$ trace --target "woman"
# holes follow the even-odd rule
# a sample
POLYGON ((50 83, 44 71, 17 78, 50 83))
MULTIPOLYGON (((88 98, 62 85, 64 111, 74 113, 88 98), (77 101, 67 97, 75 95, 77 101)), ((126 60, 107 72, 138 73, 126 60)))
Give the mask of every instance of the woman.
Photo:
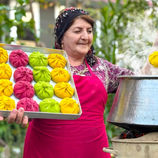
MULTIPOLYGON (((55 37, 56 41, 55 46, 58 49, 64 49, 67 53, 73 75, 81 106, 82 110, 82 114, 80 118, 76 120, 59 120, 37 119, 32 120, 29 125, 26 136, 24 150, 24 158, 110 158, 110 154, 103 152, 103 147, 108 147, 108 140, 107 136, 103 117, 105 105, 107 100, 107 92, 115 92, 118 85, 118 81, 117 77, 121 75, 133 74, 130 71, 116 66, 103 59, 94 56, 94 51, 92 46, 93 36, 93 30, 94 22, 89 16, 87 12, 81 9, 73 8, 66 9, 58 16, 55 27, 55 37)), ((21 112, 14 110, 10 115, 8 119, 9 122, 14 122, 21 123, 24 125, 26 125, 28 118, 26 117, 23 118, 23 109, 21 109, 21 112)))

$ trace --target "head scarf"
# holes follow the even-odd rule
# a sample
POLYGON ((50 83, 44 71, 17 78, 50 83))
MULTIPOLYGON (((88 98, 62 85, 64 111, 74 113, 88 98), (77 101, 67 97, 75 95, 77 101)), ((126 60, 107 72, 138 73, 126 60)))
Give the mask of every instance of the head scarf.
MULTIPOLYGON (((70 27, 73 20, 77 17, 81 15, 86 15, 90 14, 82 9, 71 7, 69 8, 67 8, 57 17, 55 26, 54 30, 55 36, 55 48, 58 49, 62 49, 61 45, 61 41, 64 34, 69 28, 70 27)), ((87 61, 90 66, 94 65, 96 61, 96 58, 94 56, 95 53, 94 52, 93 45, 87 54, 86 57, 87 61)))

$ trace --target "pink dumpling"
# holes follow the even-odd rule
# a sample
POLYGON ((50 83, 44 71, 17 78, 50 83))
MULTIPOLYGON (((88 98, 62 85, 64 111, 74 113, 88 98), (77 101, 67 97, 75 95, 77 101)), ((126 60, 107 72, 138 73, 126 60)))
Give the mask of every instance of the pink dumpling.
POLYGON ((13 89, 15 97, 19 99, 26 98, 24 97, 32 98, 34 95, 34 89, 30 82, 26 81, 18 81, 14 86, 14 91, 13 89))
POLYGON ((36 101, 35 101, 31 98, 24 98, 20 100, 19 100, 17 104, 17 109, 21 108, 20 107, 24 108, 24 111, 39 111, 39 106, 36 101))
POLYGON ((16 68, 22 66, 26 66, 27 65, 29 60, 28 57, 28 56, 24 51, 20 50, 14 50, 10 53, 9 57, 9 61, 12 65, 13 66, 16 68))
POLYGON ((32 70, 26 67, 20 66, 22 67, 18 67, 15 71, 14 74, 14 78, 15 82, 22 81, 26 81, 31 82, 33 79, 33 74, 32 70))

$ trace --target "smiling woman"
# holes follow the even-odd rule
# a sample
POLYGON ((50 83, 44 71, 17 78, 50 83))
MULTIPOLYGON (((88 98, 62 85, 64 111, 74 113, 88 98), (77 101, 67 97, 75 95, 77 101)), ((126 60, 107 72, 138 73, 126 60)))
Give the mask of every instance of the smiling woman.
MULTIPOLYGON (((67 53, 79 99, 82 110, 82 114, 81 117, 75 120, 65 120, 33 119, 29 124, 26 136, 24 150, 24 158, 75 158, 110 158, 110 154, 103 152, 103 147, 108 147, 108 142, 104 120, 104 110, 107 99, 107 92, 115 92, 119 84, 118 76, 123 75, 129 75, 133 74, 132 72, 114 65, 105 60, 95 56, 92 44, 93 38, 93 30, 94 22, 87 12, 81 9, 75 8, 67 8, 57 17, 55 28, 55 45, 56 49, 64 49, 67 53)), ((17 111, 13 110, 9 115, 8 122, 18 122, 25 126, 28 118, 23 117, 23 109, 17 111)), ((77 109, 71 109, 72 101, 68 98, 64 98, 64 106, 73 111, 77 111, 77 109)), ((67 89, 68 93, 72 92, 67 89)))
POLYGON ((61 43, 62 48, 67 52, 69 59, 70 62, 72 66, 77 66, 82 64, 85 58, 85 56, 90 49, 92 44, 93 37, 93 33, 91 24, 88 23, 84 20, 80 18, 76 18, 72 26, 66 31, 62 40, 61 43), (72 40, 73 38, 73 42, 72 40))

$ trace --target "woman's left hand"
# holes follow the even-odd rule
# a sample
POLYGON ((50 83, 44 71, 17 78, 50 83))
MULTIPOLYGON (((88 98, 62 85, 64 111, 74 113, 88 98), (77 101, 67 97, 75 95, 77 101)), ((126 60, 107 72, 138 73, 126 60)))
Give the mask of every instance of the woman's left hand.
MULTIPOLYGON (((20 124, 23 126, 21 127, 26 127, 28 123, 28 117, 24 115, 24 109, 22 108, 17 109, 19 110, 15 109, 12 110, 7 118, 7 122, 10 123, 15 123, 20 124)), ((4 120, 4 117, 0 116, 0 119, 1 121, 4 120)))

